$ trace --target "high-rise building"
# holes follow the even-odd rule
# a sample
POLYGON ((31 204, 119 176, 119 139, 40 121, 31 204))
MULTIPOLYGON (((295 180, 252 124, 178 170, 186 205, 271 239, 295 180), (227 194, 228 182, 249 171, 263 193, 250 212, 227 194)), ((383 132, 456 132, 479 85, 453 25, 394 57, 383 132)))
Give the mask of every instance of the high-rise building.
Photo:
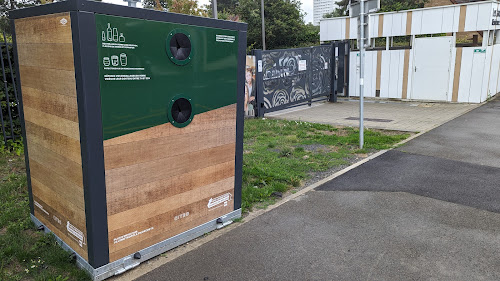
POLYGON ((314 0, 313 5, 313 24, 315 25, 319 25, 320 20, 325 14, 330 13, 334 10, 335 4, 334 5, 334 0, 314 0))

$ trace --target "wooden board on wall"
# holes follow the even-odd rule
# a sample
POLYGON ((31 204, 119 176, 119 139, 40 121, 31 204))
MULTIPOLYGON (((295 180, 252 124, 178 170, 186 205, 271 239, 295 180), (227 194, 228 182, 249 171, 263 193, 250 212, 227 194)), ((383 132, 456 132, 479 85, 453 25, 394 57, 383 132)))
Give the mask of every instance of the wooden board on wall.
POLYGON ((86 229, 79 130, 71 26, 70 13, 62 13, 15 20, 16 36, 26 131, 35 216, 82 257, 87 260, 87 252, 86 229))
POLYGON ((236 105, 231 105, 194 116, 191 124, 183 128, 177 128, 168 123, 104 141, 104 153, 106 172, 106 184, 110 262, 112 262, 233 211, 236 133, 236 105))

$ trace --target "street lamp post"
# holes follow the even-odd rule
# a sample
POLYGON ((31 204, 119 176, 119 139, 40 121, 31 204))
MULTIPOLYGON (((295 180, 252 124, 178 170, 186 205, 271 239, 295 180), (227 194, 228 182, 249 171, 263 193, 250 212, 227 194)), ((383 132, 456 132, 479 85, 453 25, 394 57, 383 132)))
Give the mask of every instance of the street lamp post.
POLYGON ((264 0, 261 0, 261 12, 262 28, 262 36, 263 50, 266 50, 265 37, 265 28, 264 11, 264 0))

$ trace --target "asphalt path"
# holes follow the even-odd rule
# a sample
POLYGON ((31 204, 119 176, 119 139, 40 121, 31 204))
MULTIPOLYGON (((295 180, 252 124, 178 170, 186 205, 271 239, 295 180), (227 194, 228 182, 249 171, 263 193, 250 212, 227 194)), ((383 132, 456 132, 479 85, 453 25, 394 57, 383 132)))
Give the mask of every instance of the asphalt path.
POLYGON ((413 140, 396 150, 390 151, 328 182, 323 185, 260 216, 148 273, 137 280, 429 280, 500 280, 500 136, 500 101, 494 100, 413 140))

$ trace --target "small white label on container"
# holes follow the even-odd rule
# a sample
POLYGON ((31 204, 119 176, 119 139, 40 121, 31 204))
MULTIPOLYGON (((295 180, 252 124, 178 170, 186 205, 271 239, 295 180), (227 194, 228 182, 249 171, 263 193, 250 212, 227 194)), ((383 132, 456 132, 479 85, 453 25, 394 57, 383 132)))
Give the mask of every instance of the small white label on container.
POLYGON ((324 64, 324 68, 325 70, 328 69, 328 62, 325 62, 324 64))
POLYGON ((360 78, 360 85, 364 85, 364 78, 360 78))
POLYGON ((258 60, 258 72, 262 72, 262 60, 258 60))
POLYGON ((305 60, 299 60, 298 65, 298 71, 305 71, 307 68, 307 61, 305 60))

